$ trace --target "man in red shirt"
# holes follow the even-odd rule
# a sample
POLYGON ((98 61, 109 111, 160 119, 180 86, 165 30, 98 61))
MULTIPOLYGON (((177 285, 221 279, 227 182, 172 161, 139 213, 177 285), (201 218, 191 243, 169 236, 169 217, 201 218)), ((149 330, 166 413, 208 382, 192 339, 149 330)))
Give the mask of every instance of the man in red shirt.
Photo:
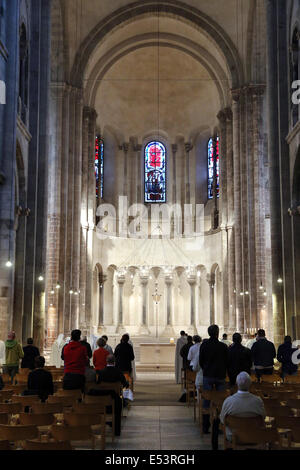
POLYGON ((106 359, 109 354, 109 353, 104 347, 106 343, 104 339, 100 337, 97 341, 98 349, 94 351, 93 356, 93 363, 96 370, 96 372, 105 369, 107 364, 106 359))
POLYGON ((80 343, 81 331, 79 330, 73 330, 71 333, 71 341, 63 347, 61 358, 64 360, 64 371, 65 373, 63 381, 63 389, 67 390, 80 389, 84 392, 85 378, 85 369, 88 361, 87 350, 85 346, 80 343))

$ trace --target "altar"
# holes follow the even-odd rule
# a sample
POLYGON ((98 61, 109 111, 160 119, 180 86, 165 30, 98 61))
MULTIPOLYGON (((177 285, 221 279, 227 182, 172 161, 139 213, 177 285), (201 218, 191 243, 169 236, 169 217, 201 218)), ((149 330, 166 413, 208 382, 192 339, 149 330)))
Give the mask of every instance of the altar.
POLYGON ((174 371, 175 357, 175 349, 176 347, 174 343, 140 343, 140 359, 138 367, 138 370, 151 371, 157 370, 162 371, 174 371))

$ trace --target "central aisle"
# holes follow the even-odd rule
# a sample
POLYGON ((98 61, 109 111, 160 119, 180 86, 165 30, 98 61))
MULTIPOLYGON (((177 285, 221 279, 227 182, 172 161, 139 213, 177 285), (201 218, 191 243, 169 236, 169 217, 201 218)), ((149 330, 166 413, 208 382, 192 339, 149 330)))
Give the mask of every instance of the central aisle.
POLYGON ((193 408, 179 402, 178 400, 181 394, 181 386, 174 384, 174 374, 157 372, 158 373, 138 373, 134 394, 135 399, 126 418, 123 418, 121 437, 117 439, 114 446, 108 445, 107 449, 111 448, 121 450, 211 450, 211 435, 201 436, 198 424, 193 422, 193 408))

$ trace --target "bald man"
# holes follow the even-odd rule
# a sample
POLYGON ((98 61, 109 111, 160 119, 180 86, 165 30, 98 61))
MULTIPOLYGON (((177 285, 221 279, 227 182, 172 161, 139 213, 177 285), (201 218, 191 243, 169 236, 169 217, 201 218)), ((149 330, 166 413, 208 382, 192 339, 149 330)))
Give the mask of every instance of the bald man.
MULTIPOLYGON (((229 397, 224 401, 221 412, 220 416, 220 420, 224 425, 225 416, 247 417, 262 416, 262 423, 263 425, 263 420, 266 414, 265 411, 264 404, 261 398, 250 393, 251 379, 247 372, 240 372, 237 377, 236 382, 238 389, 237 393, 229 397)), ((226 432, 227 440, 232 441, 232 434, 230 429, 226 426, 226 432)))

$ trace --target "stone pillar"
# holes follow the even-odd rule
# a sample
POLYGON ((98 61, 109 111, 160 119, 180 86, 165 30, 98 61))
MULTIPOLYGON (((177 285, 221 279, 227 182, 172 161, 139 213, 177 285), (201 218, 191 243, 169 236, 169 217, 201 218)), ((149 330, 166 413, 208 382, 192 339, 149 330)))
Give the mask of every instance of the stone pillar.
POLYGON ((47 261, 46 270, 46 302, 45 306, 46 310, 47 347, 50 347, 57 337, 61 323, 61 317, 59 313, 59 301, 62 294, 60 289, 55 289, 57 281, 62 289, 63 284, 60 278, 60 251, 62 242, 60 238, 61 224, 61 210, 62 206, 61 201, 63 150, 64 135, 63 132, 63 120, 65 108, 65 104, 68 99, 68 89, 64 84, 52 83, 50 91, 51 92, 50 111, 50 123, 51 143, 49 151, 48 180, 48 216, 46 257, 47 261), (52 295, 52 288, 54 292, 52 295))
POLYGON ((128 161, 127 155, 128 157, 129 143, 124 142, 126 143, 123 143, 122 148, 124 155, 123 175, 123 196, 128 196, 128 161))
MULTIPOLYGON (((284 250, 283 233, 287 228, 282 226, 285 216, 283 209, 283 192, 289 191, 287 179, 289 160, 285 147, 284 140, 289 130, 284 128, 288 125, 289 100, 288 96, 284 96, 288 91, 286 70, 287 62, 283 63, 282 59, 286 59, 287 47, 286 41, 287 35, 286 29, 288 22, 286 16, 286 2, 267 0, 267 77, 268 111, 268 144, 270 187, 271 246, 272 264, 272 287, 274 334, 274 341, 276 345, 282 342, 284 334, 286 334, 284 295, 285 281, 284 285, 277 282, 278 278, 284 279, 284 250), (283 181, 286 187, 283 189, 283 181), (286 47, 284 51, 282 46, 286 47)), ((285 242, 289 243, 288 236, 285 242)), ((287 197, 287 201, 291 198, 287 197)))
POLYGON ((196 275, 192 276, 191 276, 187 279, 190 286, 190 326, 193 333, 194 335, 197 331, 196 327, 195 308, 195 293, 196 279, 196 275))
POLYGON ((107 275, 102 274, 102 277, 100 274, 100 279, 98 280, 99 298, 99 308, 98 325, 98 329, 101 328, 103 328, 104 324, 104 286, 107 279, 107 275))
POLYGON ((119 333, 123 332, 124 328, 123 321, 123 292, 125 281, 125 275, 123 274, 119 274, 117 279, 118 285, 118 312, 117 327, 116 332, 119 333))
POLYGON ((187 142, 186 144, 185 142, 185 148, 186 164, 185 175, 186 185, 185 198, 185 202, 186 204, 190 204, 191 193, 190 188, 190 151, 191 151, 193 147, 191 144, 192 143, 187 142))
POLYGON ((141 323, 140 327, 139 332, 142 335, 146 335, 150 334, 149 330, 147 326, 147 316, 148 296, 148 286, 149 276, 147 275, 141 275, 140 278, 142 289, 142 310, 141 323))
POLYGON ((93 238, 95 225, 96 199, 95 164, 95 152, 96 121, 97 115, 93 108, 85 107, 83 110, 83 135, 82 158, 82 180, 81 203, 81 244, 80 267, 80 310, 82 313, 80 317, 81 328, 88 331, 90 327, 92 301, 93 251, 93 238))
POLYGON ((162 334, 162 336, 167 337, 174 337, 175 331, 174 333, 172 318, 172 305, 171 301, 172 295, 172 291, 173 277, 171 273, 172 272, 167 272, 165 276, 166 294, 166 314, 167 312, 166 321, 166 326, 162 334))
POLYGON ((138 144, 134 146, 134 151, 136 154, 136 201, 132 201, 138 203, 136 204, 143 203, 144 199, 142 195, 142 186, 141 181, 142 183, 141 166, 141 155, 142 145, 138 144))
POLYGON ((177 144, 172 144, 172 154, 173 172, 173 176, 172 174, 173 181, 172 186, 173 184, 173 191, 172 189, 173 195, 173 203, 176 204, 177 200, 177 174, 176 159, 176 155, 178 148, 177 144))
POLYGON ((214 296, 215 278, 215 274, 207 274, 207 281, 209 285, 210 291, 210 325, 214 324, 215 322, 215 309, 214 296))
POLYGON ((240 118, 241 120, 240 99, 241 95, 240 90, 234 90, 232 93, 233 102, 232 106, 233 120, 233 156, 234 178, 235 183, 234 190, 234 227, 235 249, 235 279, 236 301, 236 327, 241 334, 244 332, 244 309, 243 296, 239 295, 243 292, 243 275, 242 266, 243 262, 242 239, 241 199, 241 178, 240 157, 241 159, 240 150, 240 129, 241 125, 240 118))

